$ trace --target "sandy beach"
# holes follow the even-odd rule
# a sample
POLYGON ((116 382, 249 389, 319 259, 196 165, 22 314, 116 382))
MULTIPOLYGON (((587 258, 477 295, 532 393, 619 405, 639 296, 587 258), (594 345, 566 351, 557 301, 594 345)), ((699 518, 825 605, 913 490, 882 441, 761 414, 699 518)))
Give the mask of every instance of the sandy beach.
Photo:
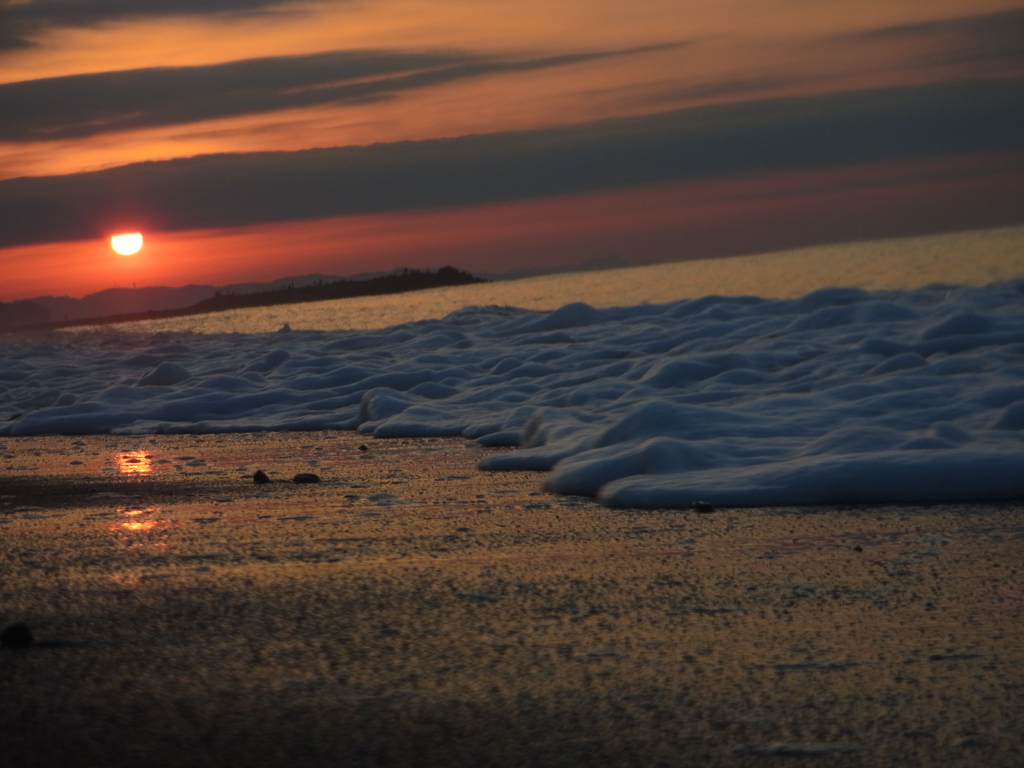
POLYGON ((0 624, 27 623, 35 645, 0 650, 0 764, 14 766, 436 765, 441 766, 767 766, 801 764, 852 766, 1017 766, 1024 762, 1024 644, 1022 640, 1024 529, 1020 504, 915 507, 718 509, 711 513, 606 509, 584 498, 544 494, 539 473, 483 473, 474 468, 486 449, 460 439, 369 440, 349 432, 5 438, 0 467, 0 624), (291 477, 313 471, 323 482, 295 485, 291 477), (254 485, 255 470, 265 470, 275 482, 254 485))

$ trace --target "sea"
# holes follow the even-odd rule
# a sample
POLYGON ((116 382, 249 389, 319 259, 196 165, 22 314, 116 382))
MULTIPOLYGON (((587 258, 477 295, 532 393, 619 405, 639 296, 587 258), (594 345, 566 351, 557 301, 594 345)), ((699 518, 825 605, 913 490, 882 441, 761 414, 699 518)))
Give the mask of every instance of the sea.
POLYGON ((1024 226, 817 246, 764 254, 684 261, 608 270, 566 273, 405 293, 233 310, 176 318, 125 323, 114 327, 141 333, 164 331, 263 333, 277 331, 287 323, 292 330, 359 330, 383 328, 407 322, 441 318, 466 306, 508 306, 534 310, 552 310, 569 303, 584 302, 595 308, 654 304, 713 295, 793 299, 824 287, 855 287, 867 290, 910 289, 937 284, 978 286, 1024 276, 1024 226))
POLYGON ((0 437, 103 434, 130 436, 276 431, 355 430, 369 438, 460 437, 487 447, 515 447, 483 457, 480 470, 548 470, 545 488, 556 493, 592 497, 612 507, 684 508, 699 502, 725 506, 1006 501, 1024 497, 1024 227, 820 247, 773 254, 558 275, 382 296, 257 308, 91 329, 5 336, 0 341, 0 437))

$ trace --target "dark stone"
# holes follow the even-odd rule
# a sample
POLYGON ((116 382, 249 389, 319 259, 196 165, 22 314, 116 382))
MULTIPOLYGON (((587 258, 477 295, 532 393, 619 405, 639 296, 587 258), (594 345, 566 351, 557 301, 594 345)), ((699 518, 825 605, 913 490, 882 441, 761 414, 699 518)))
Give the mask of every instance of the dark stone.
POLYGON ((715 507, 710 503, 703 501, 696 501, 691 504, 691 509, 697 512, 704 513, 710 513, 715 512, 715 507))
POLYGON ((957 745, 963 747, 989 747, 994 746, 994 741, 983 735, 969 735, 964 737, 957 742, 957 745))
POLYGON ((33 645, 33 636, 31 631, 27 624, 19 622, 8 626, 0 632, 0 646, 11 648, 26 648, 33 645))
POLYGON ((253 474, 253 479, 254 483, 259 484, 266 484, 271 482, 271 480, 267 474, 262 470, 258 470, 253 474))
POLYGON ((293 478, 293 482, 297 484, 309 484, 322 482, 319 476, 313 473, 298 473, 293 478))
POLYGON ((853 551, 858 552, 862 552, 864 548, 859 545, 853 547, 853 551))
POLYGON ((368 447, 366 444, 362 444, 358 446, 358 450, 361 451, 368 451, 368 447))

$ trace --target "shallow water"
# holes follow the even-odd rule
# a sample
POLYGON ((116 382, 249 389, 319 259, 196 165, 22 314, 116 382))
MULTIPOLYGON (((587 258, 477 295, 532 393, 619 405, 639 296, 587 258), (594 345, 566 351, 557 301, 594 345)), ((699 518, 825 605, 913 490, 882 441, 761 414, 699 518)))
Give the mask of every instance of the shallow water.
POLYGON ((257 333, 275 331, 287 323, 295 330, 371 329, 444 316, 466 305, 496 305, 548 311, 578 300, 598 308, 664 302, 710 295, 753 295, 771 298, 794 298, 826 286, 847 286, 871 290, 916 288, 936 283, 977 285, 1024 276, 1024 226, 970 232, 819 246, 761 255, 689 261, 621 269, 551 275, 501 282, 426 290, 417 292, 235 310, 176 318, 121 324, 116 327, 139 332, 172 331, 257 333))

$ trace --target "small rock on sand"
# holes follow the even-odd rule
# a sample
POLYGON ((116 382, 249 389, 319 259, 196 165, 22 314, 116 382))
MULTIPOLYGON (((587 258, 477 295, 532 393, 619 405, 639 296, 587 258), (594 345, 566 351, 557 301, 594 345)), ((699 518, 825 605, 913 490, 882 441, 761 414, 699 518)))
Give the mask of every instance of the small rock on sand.
POLYGON ((31 631, 27 624, 20 622, 9 625, 0 632, 0 647, 13 648, 25 648, 30 647, 33 643, 33 636, 31 631))
POLYGON ((257 470, 253 475, 253 480, 255 484, 266 484, 271 482, 271 480, 267 474, 262 470, 257 470))
POLYGON ((293 478, 293 482, 297 484, 308 484, 321 482, 320 477, 314 473, 298 473, 293 478))

